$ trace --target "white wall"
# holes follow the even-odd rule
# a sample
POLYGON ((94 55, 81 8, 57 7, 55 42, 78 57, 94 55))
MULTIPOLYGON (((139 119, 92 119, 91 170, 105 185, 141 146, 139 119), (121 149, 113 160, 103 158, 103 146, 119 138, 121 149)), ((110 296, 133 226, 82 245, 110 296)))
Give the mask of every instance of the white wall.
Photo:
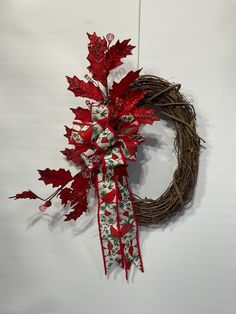
MULTIPOLYGON (((193 206, 175 223, 160 229, 140 229, 141 247, 145 272, 132 271, 128 285, 118 267, 106 279, 104 275, 95 212, 96 207, 92 199, 89 213, 77 224, 65 223, 60 215, 59 201, 43 218, 37 213, 38 202, 24 200, 16 201, 8 200, 8 196, 29 188, 44 196, 51 190, 38 181, 37 169, 69 167, 60 152, 66 145, 63 125, 70 125, 73 116, 68 109, 82 102, 67 91, 65 76, 75 74, 82 77, 86 72, 87 39, 84 32, 95 32, 102 35, 112 31, 119 39, 132 38, 133 45, 138 43, 138 1, 47 0, 0 0, 0 58, 1 152, 0 263, 0 314, 122 313, 173 314, 232 314, 236 312, 235 296, 236 260, 235 229, 236 225, 235 178, 235 160, 236 156, 235 141, 236 92, 235 57, 236 1, 222 0, 211 1, 175 0, 166 1, 154 0, 143 0, 141 8, 141 43, 139 63, 145 73, 155 74, 182 84, 182 90, 189 98, 193 99, 198 116, 198 132, 207 142, 206 149, 202 150, 198 183, 193 206)), ((176 162, 173 151, 173 134, 162 122, 143 129, 148 145, 141 147, 137 164, 130 167, 132 188, 134 192, 153 197, 160 195, 169 183, 176 162)), ((128 60, 124 69, 137 68, 137 48, 128 60)))

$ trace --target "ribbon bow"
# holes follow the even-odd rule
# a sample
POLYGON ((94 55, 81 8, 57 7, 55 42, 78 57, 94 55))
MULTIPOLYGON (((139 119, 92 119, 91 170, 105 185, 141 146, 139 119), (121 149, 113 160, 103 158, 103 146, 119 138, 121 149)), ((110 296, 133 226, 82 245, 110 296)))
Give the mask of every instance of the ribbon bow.
POLYGON ((126 274, 126 278, 128 278, 128 271, 132 263, 143 272, 143 268, 138 237, 138 230, 131 193, 128 185, 126 168, 127 160, 135 160, 136 156, 135 153, 137 145, 143 141, 142 137, 137 134, 139 123, 131 114, 123 115, 119 118, 119 128, 114 130, 110 124, 110 116, 109 107, 105 105, 91 104, 91 121, 85 124, 74 121, 71 136, 70 143, 74 145, 83 145, 87 149, 80 155, 83 161, 90 171, 90 175, 94 174, 94 180, 98 202, 98 222, 101 245, 103 256, 105 273, 109 270, 115 261, 119 263, 122 268, 125 268, 126 274))

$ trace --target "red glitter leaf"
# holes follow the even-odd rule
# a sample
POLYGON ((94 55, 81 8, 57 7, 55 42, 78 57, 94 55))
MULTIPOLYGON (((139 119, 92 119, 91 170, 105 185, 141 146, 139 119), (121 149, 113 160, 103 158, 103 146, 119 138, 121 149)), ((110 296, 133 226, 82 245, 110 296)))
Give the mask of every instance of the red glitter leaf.
POLYGON ((71 189, 69 188, 66 188, 62 189, 60 193, 60 197, 62 205, 66 205, 70 198, 71 193, 71 189))
POLYGON ((88 187, 89 182, 89 178, 85 177, 82 172, 81 174, 77 175, 71 185, 71 187, 75 193, 80 194, 80 196, 86 196, 86 194, 88 187))
POLYGON ((72 78, 71 78, 67 76, 66 77, 69 84, 68 90, 72 91, 75 95, 77 97, 83 97, 92 99, 98 101, 104 101, 104 98, 102 92, 99 87, 97 87, 91 82, 85 82, 81 80, 75 76, 72 78))
POLYGON ((131 52, 135 47, 136 46, 129 45, 130 39, 128 39, 121 42, 118 40, 115 45, 111 46, 108 52, 107 53, 108 66, 108 70, 111 70, 124 63, 121 60, 121 59, 127 57, 125 56, 130 55, 133 53, 131 52))
POLYGON ((73 179, 71 174, 69 170, 67 171, 61 168, 58 170, 51 170, 48 168, 44 169, 46 170, 38 170, 40 176, 39 180, 43 180, 46 185, 48 184, 52 184, 53 187, 56 187, 61 186, 67 183, 73 179))
POLYGON ((72 211, 65 215, 67 217, 63 220, 65 221, 74 220, 76 221, 85 211, 86 213, 87 207, 87 200, 85 199, 79 202, 74 206, 72 211))
POLYGON ((143 99, 145 95, 145 92, 141 90, 136 90, 138 91, 130 91, 127 96, 119 100, 116 104, 115 110, 116 112, 114 116, 116 118, 118 118, 125 114, 127 114, 129 113, 135 108, 139 101, 143 99))
POLYGON ((87 58, 90 63, 88 67, 88 69, 92 75, 94 79, 100 82, 104 85, 106 84, 106 80, 109 73, 109 71, 107 68, 106 51, 107 53, 107 42, 105 38, 102 38, 96 35, 95 31, 92 35, 91 35, 87 33, 88 37, 90 41, 88 45, 88 47, 89 53, 87 58))
POLYGON ((136 71, 135 72, 131 71, 124 77, 122 79, 119 83, 114 82, 111 90, 110 91, 110 96, 112 100, 114 100, 119 97, 123 95, 128 89, 130 85, 133 81, 139 77, 139 72, 140 74, 141 69, 136 71))
POLYGON ((24 191, 21 193, 14 195, 16 196, 8 197, 10 198, 14 198, 15 200, 18 199, 27 199, 25 198, 31 199, 35 199, 40 198, 37 195, 30 190, 26 191, 24 191))
POLYGON ((155 114, 155 110, 153 109, 148 109, 143 107, 141 108, 136 108, 131 112, 132 114, 140 124, 153 124, 154 121, 156 121, 160 120, 158 116, 155 114))
POLYGON ((72 129, 66 126, 65 125, 66 133, 64 135, 68 140, 69 141, 70 141, 72 130, 72 129))
POLYGON ((85 109, 80 107, 76 108, 70 108, 71 110, 75 115, 75 120, 79 120, 83 122, 83 123, 87 123, 91 121, 91 111, 89 109, 85 109))
POLYGON ((66 159, 71 161, 76 164, 80 164, 82 161, 80 154, 87 149, 84 145, 79 145, 79 143, 76 147, 71 149, 67 148, 61 152, 66 158, 66 159))

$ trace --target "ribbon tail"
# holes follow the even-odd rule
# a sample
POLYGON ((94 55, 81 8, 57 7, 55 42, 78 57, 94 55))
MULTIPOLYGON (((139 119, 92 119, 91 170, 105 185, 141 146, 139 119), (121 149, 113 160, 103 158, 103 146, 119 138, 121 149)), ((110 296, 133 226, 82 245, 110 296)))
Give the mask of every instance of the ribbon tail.
POLYGON ((138 227, 135 215, 133 202, 127 179, 125 176, 119 177, 119 181, 117 175, 111 174, 106 174, 104 178, 104 173, 100 172, 96 175, 96 188, 98 199, 98 226, 103 258, 105 275, 115 262, 119 263, 120 266, 125 269, 126 278, 128 281, 128 273, 132 264, 133 264, 143 272, 143 267, 138 236, 138 227))
POLYGON ((119 263, 121 267, 124 267, 124 258, 122 254, 121 243, 121 239, 120 235, 118 214, 117 207, 117 196, 115 183, 111 176, 103 173, 99 171, 95 178, 96 190, 97 195, 98 199, 98 210, 97 214, 99 233, 104 265, 105 275, 115 262, 119 263))
POLYGON ((134 264, 140 271, 144 272, 141 253, 139 241, 138 226, 134 209, 134 205, 131 192, 129 187, 127 177, 123 176, 116 180, 116 184, 119 195, 119 204, 118 206, 119 214, 120 229, 121 235, 121 242, 125 263, 125 268, 126 278, 128 281, 128 273, 132 264, 134 264))

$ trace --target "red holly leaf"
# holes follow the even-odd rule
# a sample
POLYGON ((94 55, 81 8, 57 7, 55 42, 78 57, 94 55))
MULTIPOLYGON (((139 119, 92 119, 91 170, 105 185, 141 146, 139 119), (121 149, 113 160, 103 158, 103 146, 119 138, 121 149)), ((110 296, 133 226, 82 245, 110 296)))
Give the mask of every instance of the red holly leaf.
POLYGON ((149 109, 142 107, 140 108, 135 108, 131 113, 136 119, 140 124, 153 124, 154 121, 156 121, 160 120, 158 116, 155 114, 155 110, 153 109, 149 109))
POLYGON ((67 183, 72 180, 72 176, 69 170, 67 171, 61 168, 58 170, 51 170, 48 168, 44 169, 46 170, 38 170, 38 171, 40 175, 39 181, 40 180, 44 181, 45 184, 52 184, 53 187, 61 186, 67 183))
POLYGON ((80 211, 84 212, 87 208, 87 197, 90 179, 90 177, 83 172, 81 173, 80 173, 76 176, 75 177, 71 185, 71 189, 70 194, 67 192, 69 194, 68 199, 69 202, 70 200, 71 205, 74 210, 70 213, 67 215, 69 215, 67 220, 78 218, 80 215, 80 211))
POLYGON ((128 39, 121 42, 118 40, 115 45, 112 46, 107 53, 108 66, 108 70, 114 69, 115 68, 122 64, 121 59, 127 56, 132 54, 131 52, 135 46, 129 45, 130 39, 128 39))
POLYGON ((62 205, 66 205, 70 198, 71 193, 71 189, 69 188, 66 188, 62 189, 60 193, 60 197, 62 205))
POLYGON ((135 72, 131 71, 124 77, 122 79, 119 83, 114 82, 111 90, 110 91, 110 96, 112 100, 114 100, 119 97, 123 95, 128 89, 130 85, 133 81, 139 77, 139 72, 140 74, 141 69, 136 71, 135 72))
POLYGON ((78 207, 78 210, 77 208, 72 211, 68 214, 64 215, 67 217, 63 220, 65 221, 74 220, 76 221, 86 210, 86 209, 78 207))
POLYGON ((30 190, 26 191, 25 191, 21 193, 14 195, 16 196, 8 197, 10 198, 14 198, 15 200, 18 199, 27 199, 25 198, 31 199, 35 199, 40 198, 37 195, 30 190))
POLYGON ((109 71, 107 68, 106 52, 107 50, 107 41, 103 38, 97 36, 95 32, 91 35, 87 33, 88 37, 90 41, 88 45, 88 47, 89 53, 87 58, 90 63, 88 67, 88 69, 92 75, 94 79, 100 82, 104 85, 106 84, 106 79, 108 75, 109 71))
POLYGON ((79 120, 83 122, 83 123, 87 123, 91 121, 91 112, 90 110, 79 107, 78 108, 74 109, 76 108, 70 108, 71 110, 75 115, 75 120, 79 120))
POLYGON ((68 140, 69 141, 70 141, 72 130, 72 129, 66 126, 65 125, 66 133, 64 135, 68 140))
POLYGON ((81 154, 83 152, 88 149, 87 148, 85 145, 81 144, 82 145, 78 144, 77 143, 76 148, 70 149, 67 148, 64 150, 60 152, 66 157, 66 159, 71 161, 75 163, 76 164, 80 164, 82 163, 81 154))
POLYGON ((71 78, 67 76, 66 77, 69 84, 68 90, 72 91, 74 93, 76 97, 80 96, 81 97, 89 98, 98 101, 103 101, 104 99, 102 92, 99 87, 97 87, 91 82, 87 82, 87 83, 81 80, 75 76, 72 78, 71 78))
POLYGON ((78 175, 77 175, 71 185, 71 187, 75 193, 76 195, 80 194, 79 196, 85 197, 87 193, 87 191, 89 184, 90 178, 83 175, 85 174, 81 173, 78 175))
POLYGON ((143 99, 145 95, 145 92, 141 90, 138 90, 134 91, 130 91, 127 96, 121 99, 116 104, 115 110, 116 110, 114 117, 114 118, 118 118, 125 114, 129 113, 135 108, 139 101, 143 99))

